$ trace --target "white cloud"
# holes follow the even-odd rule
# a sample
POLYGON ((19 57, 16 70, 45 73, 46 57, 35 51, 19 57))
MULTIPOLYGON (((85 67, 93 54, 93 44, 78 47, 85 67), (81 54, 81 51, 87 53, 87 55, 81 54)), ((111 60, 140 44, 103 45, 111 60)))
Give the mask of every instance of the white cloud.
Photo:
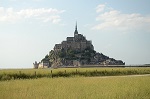
MULTIPOLYGON (((125 30, 123 31, 129 30, 127 31, 131 30, 132 30, 132 31, 141 29, 146 30, 146 29, 148 30, 150 26, 150 16, 145 16, 137 13, 125 14, 117 10, 112 9, 108 9, 110 10, 102 13, 98 13, 100 14, 96 17, 96 21, 97 21, 100 23, 96 25, 91 29, 100 30, 106 29, 110 29, 125 30)), ((105 6, 103 6, 103 10, 107 7, 105 6)), ((96 13, 97 12, 103 11, 102 10, 97 11, 96 9, 96 13)))
POLYGON ((103 4, 101 4, 96 7, 96 12, 98 13, 104 11, 105 5, 103 4))
POLYGON ((49 22, 49 21, 53 23, 59 23, 61 20, 60 14, 61 14, 66 11, 64 10, 60 10, 51 8, 45 9, 47 8, 30 9, 23 9, 18 11, 14 11, 14 9, 12 8, 8 8, 0 7, 0 21, 3 22, 15 22, 20 20, 29 19, 31 18, 40 20, 44 22, 49 22))
POLYGON ((43 22, 47 22, 50 21, 55 24, 56 23, 60 22, 61 20, 60 16, 56 15, 57 16, 51 16, 47 18, 43 17, 42 20, 43 18, 43 22))

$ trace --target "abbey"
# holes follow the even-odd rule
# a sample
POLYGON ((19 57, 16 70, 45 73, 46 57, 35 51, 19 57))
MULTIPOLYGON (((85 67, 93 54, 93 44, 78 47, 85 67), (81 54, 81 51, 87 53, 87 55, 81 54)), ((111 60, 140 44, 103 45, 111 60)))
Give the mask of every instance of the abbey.
POLYGON ((61 44, 56 44, 54 48, 55 51, 58 50, 64 49, 65 50, 69 49, 78 51, 82 51, 86 49, 86 48, 90 48, 90 49, 94 50, 94 48, 91 41, 86 40, 86 39, 82 34, 78 34, 77 26, 77 22, 76 25, 74 33, 74 37, 67 37, 66 41, 62 41, 61 44))
POLYGON ((87 40, 86 37, 81 34, 78 33, 77 26, 77 22, 76 24, 74 34, 74 36, 72 37, 68 37, 67 36, 66 41, 63 41, 59 44, 55 44, 54 49, 50 51, 48 55, 46 55, 38 64, 37 62, 33 63, 35 69, 36 68, 46 68, 53 67, 51 68, 66 67, 73 67, 96 66, 118 65, 125 65, 125 63, 123 61, 119 60, 115 60, 114 58, 110 58, 101 53, 97 52, 94 50, 94 46, 92 45, 92 41, 87 40))

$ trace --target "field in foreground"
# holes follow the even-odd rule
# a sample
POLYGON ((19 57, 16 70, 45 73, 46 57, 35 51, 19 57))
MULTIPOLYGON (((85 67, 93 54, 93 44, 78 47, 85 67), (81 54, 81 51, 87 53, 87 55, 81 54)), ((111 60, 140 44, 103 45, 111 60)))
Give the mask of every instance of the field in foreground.
POLYGON ((137 76, 121 77, 115 76, 117 77, 81 77, 65 78, 59 77, 61 78, 54 78, 52 79, 48 78, 32 79, 20 80, 16 80, 4 81, 0 82, 0 98, 3 99, 149 99, 150 95, 150 76, 142 76, 144 77, 137 76))

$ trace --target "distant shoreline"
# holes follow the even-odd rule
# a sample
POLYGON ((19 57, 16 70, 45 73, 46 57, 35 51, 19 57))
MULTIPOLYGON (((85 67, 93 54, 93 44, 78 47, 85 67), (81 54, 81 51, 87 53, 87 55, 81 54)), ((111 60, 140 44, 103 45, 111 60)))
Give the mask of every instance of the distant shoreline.
MULTIPOLYGON (((116 68, 119 67, 119 68, 123 67, 124 68, 128 68, 132 67, 130 68, 135 67, 150 67, 150 64, 145 64, 141 65, 90 65, 76 66, 61 66, 56 68, 99 68, 97 67, 102 68, 114 68, 112 67, 116 68)), ((34 69, 32 68, 0 68, 0 70, 14 69, 34 69)), ((53 69, 51 67, 47 69, 53 69)))

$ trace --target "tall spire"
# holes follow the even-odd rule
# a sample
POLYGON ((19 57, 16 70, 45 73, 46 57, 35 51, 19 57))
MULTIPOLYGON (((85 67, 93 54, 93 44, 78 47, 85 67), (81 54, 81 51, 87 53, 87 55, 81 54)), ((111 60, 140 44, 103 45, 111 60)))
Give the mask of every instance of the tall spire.
POLYGON ((77 22, 76 20, 75 32, 74 31, 74 36, 78 34, 77 26, 77 22))
POLYGON ((75 30, 77 30, 77 22, 76 20, 76 25, 75 30))

